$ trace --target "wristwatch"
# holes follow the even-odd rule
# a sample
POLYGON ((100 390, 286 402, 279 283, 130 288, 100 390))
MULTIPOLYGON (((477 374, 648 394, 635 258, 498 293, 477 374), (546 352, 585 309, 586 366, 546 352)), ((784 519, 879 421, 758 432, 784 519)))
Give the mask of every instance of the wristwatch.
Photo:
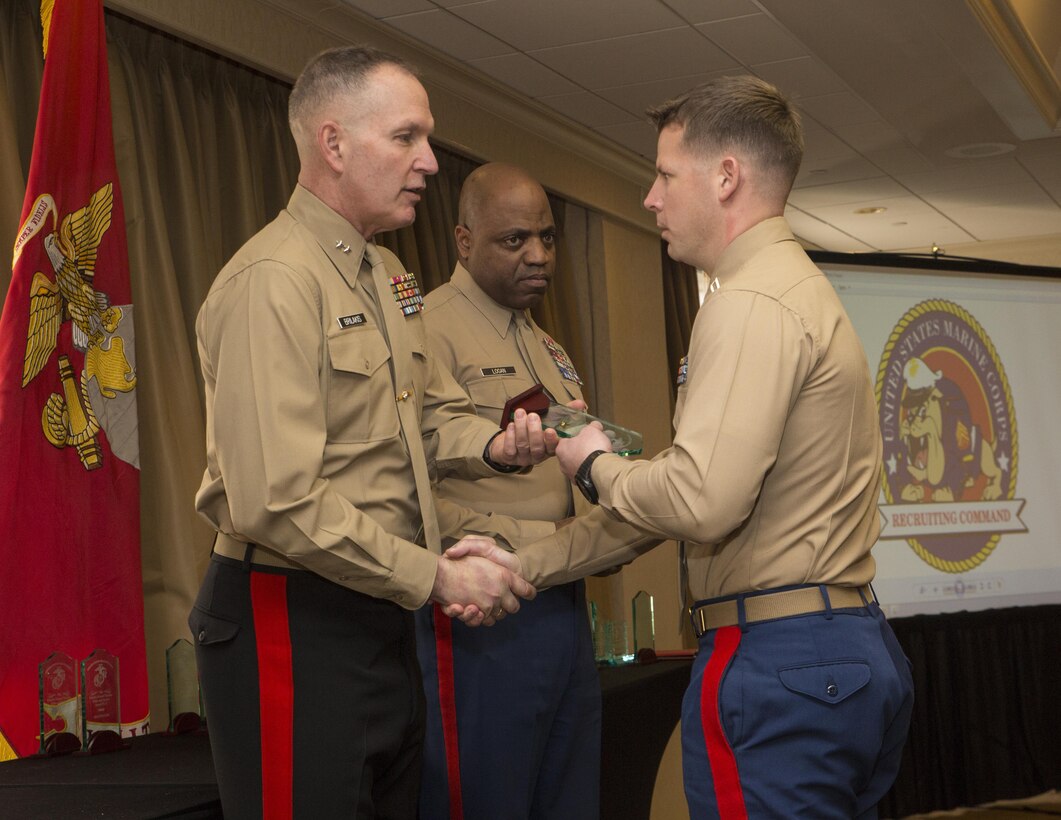
POLYGON ((596 505, 598 502, 598 492, 593 482, 591 474, 592 466, 595 460, 601 455, 605 454, 608 451, 602 450, 595 450, 586 457, 579 467, 574 477, 574 482, 582 493, 590 503, 596 505))
POLYGON ((530 467, 523 467, 519 465, 509 465, 496 462, 490 458, 490 448, 494 439, 503 433, 495 433, 487 443, 484 449, 482 457, 483 461, 490 467, 497 472, 506 474, 517 473, 523 471, 529 471, 530 467))

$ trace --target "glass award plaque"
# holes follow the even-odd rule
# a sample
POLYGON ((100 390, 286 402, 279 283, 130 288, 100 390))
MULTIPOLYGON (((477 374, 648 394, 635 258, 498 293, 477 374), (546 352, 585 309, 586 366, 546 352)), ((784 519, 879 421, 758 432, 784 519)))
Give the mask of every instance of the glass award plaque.
POLYGON ((625 620, 610 621, 605 624, 605 643, 610 665, 620 665, 632 662, 636 658, 629 650, 627 624, 625 620))
POLYGON ((81 688, 82 752, 90 754, 114 751, 124 747, 121 737, 120 711, 119 664, 117 657, 103 649, 97 649, 81 662, 81 688))
POLYGON ((552 403, 548 408, 546 415, 542 416, 542 427, 555 429, 560 437, 574 437, 586 426, 595 421, 600 423, 605 434, 610 439, 612 452, 622 456, 639 455, 643 449, 643 439, 640 433, 599 418, 584 411, 574 409, 563 405, 552 403))
POLYGON ((654 649, 654 604, 653 597, 643 589, 634 595, 632 606, 634 637, 634 648, 635 654, 639 653, 644 649, 654 649))
POLYGON ((625 621, 599 620, 594 635, 595 659, 598 665, 607 666, 617 666, 633 662, 636 656, 629 652, 627 625, 625 621))
POLYGON ((51 756, 66 754, 79 750, 82 746, 78 734, 78 678, 76 661, 64 652, 53 652, 39 666, 39 711, 40 741, 39 754, 51 756))
POLYGON ((187 639, 177 639, 166 651, 169 716, 168 733, 173 734, 182 734, 199 730, 202 725, 202 703, 194 647, 187 639))
POLYGON ((599 663, 603 660, 603 623, 598 614, 598 608, 596 602, 592 601, 587 601, 587 609, 591 633, 593 653, 594 660, 599 663))
POLYGON ((538 384, 533 387, 508 400, 501 415, 501 426, 503 430, 511 421, 515 410, 521 408, 530 413, 537 413, 541 419, 543 427, 554 429, 561 437, 574 437, 585 427, 592 422, 599 422, 612 444, 612 451, 622 456, 637 455, 643 451, 643 439, 640 433, 624 428, 580 410, 576 410, 553 401, 542 384, 538 384))
POLYGON ((605 621, 599 618, 594 618, 592 622, 592 641, 595 661, 599 664, 607 664, 607 657, 605 651, 604 631, 605 621))

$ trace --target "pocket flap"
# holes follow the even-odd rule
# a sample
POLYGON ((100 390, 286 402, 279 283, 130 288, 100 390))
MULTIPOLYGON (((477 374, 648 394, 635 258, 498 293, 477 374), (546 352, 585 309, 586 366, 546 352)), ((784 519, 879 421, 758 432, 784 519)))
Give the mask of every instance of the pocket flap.
POLYGON ((465 387, 474 404, 478 407, 502 410, 510 397, 517 395, 533 385, 532 383, 517 379, 509 379, 493 377, 488 377, 469 381, 465 387))
POLYGON ((195 607, 188 619, 189 626, 196 641, 199 645, 208 645, 222 643, 234 639, 242 627, 237 623, 223 619, 205 612, 195 607))
POLYGON ((367 376, 372 374, 390 358, 390 352, 381 334, 373 326, 355 330, 348 330, 329 337, 327 341, 329 356, 333 369, 367 376))
POLYGON ((867 662, 853 660, 851 661, 834 661, 795 667, 780 670, 779 674, 782 684, 791 691, 810 696, 826 703, 839 703, 865 686, 871 678, 871 671, 867 662))

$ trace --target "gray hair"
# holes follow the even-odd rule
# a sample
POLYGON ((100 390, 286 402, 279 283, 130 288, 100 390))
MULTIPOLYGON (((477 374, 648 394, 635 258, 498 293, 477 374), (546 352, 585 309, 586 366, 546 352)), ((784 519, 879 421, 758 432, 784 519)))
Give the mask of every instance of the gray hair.
POLYGON ((320 53, 309 62, 296 81, 289 97, 288 108, 289 126, 298 145, 307 134, 308 121, 333 99, 366 88, 368 76, 380 66, 393 65, 416 77, 417 72, 410 64, 395 55, 369 46, 353 45, 329 49, 320 53))

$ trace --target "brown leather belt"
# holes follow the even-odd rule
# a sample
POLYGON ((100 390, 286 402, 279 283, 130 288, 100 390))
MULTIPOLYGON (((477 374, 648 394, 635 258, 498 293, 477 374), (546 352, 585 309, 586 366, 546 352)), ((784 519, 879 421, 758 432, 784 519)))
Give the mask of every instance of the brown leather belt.
MULTIPOLYGON (((248 543, 218 531, 215 541, 213 551, 219 555, 242 562, 246 559, 248 543)), ((299 570, 306 570, 303 566, 289 560, 275 552, 259 545, 255 544, 252 549, 250 561, 253 564, 299 570)))
POLYGON ((718 601, 690 607, 693 628, 698 638, 711 629, 740 624, 739 600, 743 602, 744 624, 779 618, 822 612, 832 609, 863 607, 876 600, 870 585, 856 588, 832 585, 821 585, 771 592, 746 594, 733 599, 718 601), (822 588, 828 597, 828 602, 822 597, 822 588))

